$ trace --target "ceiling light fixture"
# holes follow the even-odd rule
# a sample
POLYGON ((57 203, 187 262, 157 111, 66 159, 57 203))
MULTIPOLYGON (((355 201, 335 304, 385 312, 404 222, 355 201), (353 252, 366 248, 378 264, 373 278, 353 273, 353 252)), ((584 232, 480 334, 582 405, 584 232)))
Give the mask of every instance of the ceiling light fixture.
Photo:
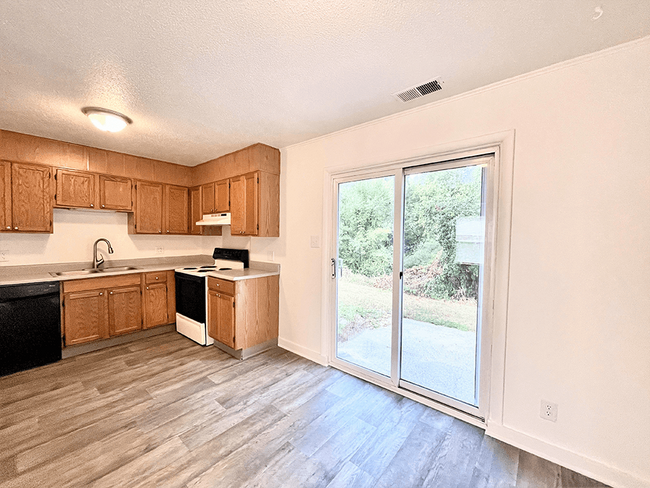
POLYGON ((118 112, 98 107, 85 107, 80 110, 86 115, 87 115, 95 127, 103 131, 116 132, 120 131, 133 122, 130 118, 118 112))

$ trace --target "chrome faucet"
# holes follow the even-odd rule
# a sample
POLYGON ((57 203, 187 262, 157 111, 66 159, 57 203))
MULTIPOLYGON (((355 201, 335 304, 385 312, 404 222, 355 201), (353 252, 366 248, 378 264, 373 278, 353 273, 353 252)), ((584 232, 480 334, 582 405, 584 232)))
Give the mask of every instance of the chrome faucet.
POLYGON ((110 254, 113 254, 114 251, 110 243, 107 239, 103 238, 99 238, 94 242, 93 247, 93 269, 96 269, 101 266, 104 262, 104 257, 100 253, 100 257, 98 260, 97 255, 98 251, 97 250, 97 246, 100 241, 106 242, 109 255, 110 254))

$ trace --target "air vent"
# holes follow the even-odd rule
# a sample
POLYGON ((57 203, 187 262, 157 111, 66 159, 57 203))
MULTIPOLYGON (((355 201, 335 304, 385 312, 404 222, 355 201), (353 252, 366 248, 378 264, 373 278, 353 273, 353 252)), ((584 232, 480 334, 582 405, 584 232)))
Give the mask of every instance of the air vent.
POLYGON ((407 102, 441 90, 442 88, 440 80, 436 79, 425 83, 394 94, 394 96, 404 102, 407 102))

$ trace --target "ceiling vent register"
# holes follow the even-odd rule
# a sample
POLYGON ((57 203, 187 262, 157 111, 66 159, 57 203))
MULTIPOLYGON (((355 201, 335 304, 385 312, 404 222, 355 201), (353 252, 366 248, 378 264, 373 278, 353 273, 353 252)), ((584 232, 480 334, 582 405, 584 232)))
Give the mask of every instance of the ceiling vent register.
POLYGON ((442 90, 441 80, 435 79, 425 83, 394 94, 395 97, 404 102, 407 102, 441 90, 442 90))

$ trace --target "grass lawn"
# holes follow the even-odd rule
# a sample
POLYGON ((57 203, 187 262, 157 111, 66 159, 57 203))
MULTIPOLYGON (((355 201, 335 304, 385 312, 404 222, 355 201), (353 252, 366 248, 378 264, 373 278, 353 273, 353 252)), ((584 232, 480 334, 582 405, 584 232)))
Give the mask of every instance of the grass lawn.
MULTIPOLYGON (((392 291, 373 287, 370 280, 362 276, 349 275, 339 280, 339 336, 342 341, 347 340, 363 330, 391 326, 392 291)), ((475 300, 437 300, 404 294, 404 317, 420 321, 453 328, 465 331, 474 331, 476 327, 477 304, 475 300)))

